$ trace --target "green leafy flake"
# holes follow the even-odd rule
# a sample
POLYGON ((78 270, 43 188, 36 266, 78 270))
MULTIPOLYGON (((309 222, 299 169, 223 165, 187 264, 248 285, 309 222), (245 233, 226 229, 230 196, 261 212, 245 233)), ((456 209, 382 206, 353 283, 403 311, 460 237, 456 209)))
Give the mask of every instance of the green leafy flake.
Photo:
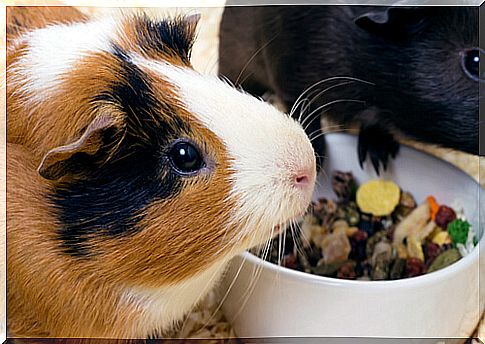
POLYGON ((467 240, 468 232, 471 226, 469 222, 459 219, 457 219, 449 223, 447 229, 452 241, 455 245, 459 243, 465 245, 467 240))

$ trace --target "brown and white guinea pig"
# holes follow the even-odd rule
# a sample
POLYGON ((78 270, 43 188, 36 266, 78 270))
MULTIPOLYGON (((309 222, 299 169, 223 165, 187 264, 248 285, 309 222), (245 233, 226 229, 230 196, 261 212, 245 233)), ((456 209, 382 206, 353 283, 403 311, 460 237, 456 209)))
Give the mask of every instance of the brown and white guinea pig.
POLYGON ((7 90, 8 131, 7 186, 8 296, 8 330, 10 336, 103 337, 141 338, 165 333, 216 283, 229 259, 249 247, 267 241, 278 228, 305 211, 311 198, 316 172, 314 151, 300 124, 262 101, 236 90, 215 77, 202 75, 192 69, 189 60, 197 17, 183 17, 167 20, 153 21, 142 15, 124 16, 121 20, 107 19, 89 20, 74 11, 69 22, 62 11, 41 24, 45 8, 19 8, 9 12, 9 24, 14 23, 17 29, 9 31, 7 90))

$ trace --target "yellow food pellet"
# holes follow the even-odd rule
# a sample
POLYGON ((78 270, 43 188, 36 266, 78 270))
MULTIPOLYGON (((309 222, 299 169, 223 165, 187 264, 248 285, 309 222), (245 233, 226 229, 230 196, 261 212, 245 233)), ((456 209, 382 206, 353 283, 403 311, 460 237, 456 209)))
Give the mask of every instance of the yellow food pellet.
POLYGON ((337 230, 342 229, 344 230, 349 227, 347 222, 344 220, 337 220, 332 224, 332 228, 334 231, 337 230))
POLYGON ((419 259, 424 262, 424 254, 422 249, 421 242, 416 237, 412 235, 407 238, 407 249, 409 257, 419 259))
POLYGON ((399 244, 395 244, 394 246, 396 250, 397 256, 401 259, 407 259, 408 257, 408 253, 405 245, 401 243, 397 243, 399 244))
POLYGON ((379 179, 366 182, 359 187, 356 194, 356 198, 357 204, 362 212, 369 213, 375 216, 383 216, 388 215, 392 212, 399 202, 400 196, 400 189, 398 185, 391 181, 387 181, 379 179))
POLYGON ((346 230, 346 235, 349 237, 353 236, 359 229, 356 227, 348 227, 346 230))
POLYGON ((432 242, 440 246, 451 243, 451 239, 449 236, 448 232, 442 230, 438 232, 432 237, 432 242))
POLYGON ((428 236, 429 239, 431 240, 434 236, 443 231, 440 227, 436 226, 433 230, 428 236))

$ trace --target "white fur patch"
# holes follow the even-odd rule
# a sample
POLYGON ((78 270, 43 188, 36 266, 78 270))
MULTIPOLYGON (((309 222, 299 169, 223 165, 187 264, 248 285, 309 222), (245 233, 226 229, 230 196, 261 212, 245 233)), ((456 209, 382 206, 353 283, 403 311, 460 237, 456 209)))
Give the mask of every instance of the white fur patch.
POLYGON ((224 271, 228 259, 222 259, 211 267, 198 274, 194 277, 171 286, 153 289, 141 288, 139 287, 126 289, 123 294, 121 302, 130 304, 136 309, 139 315, 138 320, 133 324, 131 329, 126 329, 130 337, 136 337, 145 338, 156 330, 163 331, 168 330, 200 301, 211 289, 218 281, 224 271))
MULTIPOLYGON (((235 179, 233 183, 233 192, 241 201, 235 221, 240 222, 243 217, 250 232, 259 227, 267 228, 286 221, 302 212, 310 200, 311 192, 306 194, 294 188, 291 177, 303 166, 309 167, 315 173, 315 159, 311 143, 300 125, 294 120, 263 101, 237 90, 213 76, 202 75, 190 69, 177 67, 165 63, 134 56, 132 61, 141 67, 157 72, 178 88, 181 100, 194 115, 222 140, 233 160, 233 167, 235 171, 235 179)), ((260 241, 255 233, 255 242, 260 241)))
POLYGON ((65 25, 57 24, 33 31, 22 36, 21 40, 27 44, 26 52, 12 68, 12 81, 25 85, 23 91, 36 98, 44 99, 48 95, 55 92, 60 81, 60 76, 70 71, 77 62, 91 52, 100 51, 111 51, 110 41, 116 33, 116 24, 113 18, 105 18, 101 20, 65 25))

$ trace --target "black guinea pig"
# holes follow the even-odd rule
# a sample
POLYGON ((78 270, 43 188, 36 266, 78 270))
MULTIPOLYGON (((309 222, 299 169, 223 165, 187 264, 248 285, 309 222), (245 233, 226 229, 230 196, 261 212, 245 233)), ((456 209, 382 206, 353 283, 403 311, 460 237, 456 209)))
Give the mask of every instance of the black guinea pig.
POLYGON ((479 61, 484 51, 478 47, 479 7, 385 7, 353 6, 261 6, 257 7, 226 7, 222 18, 220 34, 220 74, 252 93, 259 96, 268 91, 276 94, 295 117, 303 117, 302 123, 311 137, 316 153, 323 154, 324 144, 322 135, 313 136, 320 131, 320 117, 322 113, 343 126, 360 125, 358 154, 361 166, 368 154, 377 173, 381 165, 386 168, 389 157, 397 154, 399 146, 394 138, 396 134, 420 141, 460 150, 469 153, 478 154, 479 146, 479 83, 485 79, 479 70, 479 61))

